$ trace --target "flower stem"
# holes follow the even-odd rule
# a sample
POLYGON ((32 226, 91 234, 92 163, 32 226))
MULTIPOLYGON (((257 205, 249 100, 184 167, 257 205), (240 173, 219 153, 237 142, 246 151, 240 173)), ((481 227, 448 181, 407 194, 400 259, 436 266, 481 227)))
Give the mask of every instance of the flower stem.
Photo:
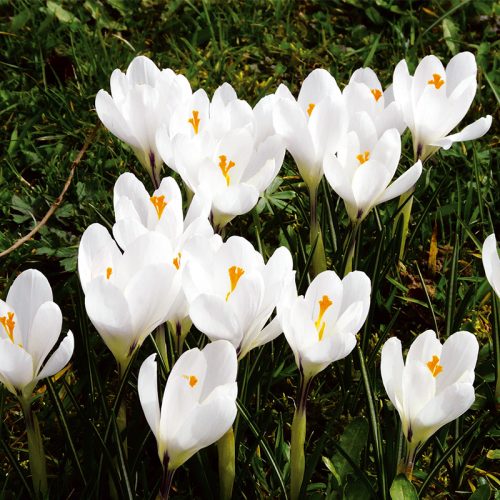
POLYGON ((27 432, 29 453, 29 460, 35 496, 37 498, 43 498, 47 496, 48 489, 47 484, 46 462, 42 437, 40 431, 38 420, 32 409, 30 402, 24 398, 20 398, 20 401, 25 419, 27 432))
POLYGON ((412 475, 414 466, 414 462, 417 449, 417 446, 408 444, 407 453, 405 461, 405 467, 404 472, 406 476, 409 481, 412 481, 412 475))
POLYGON ((356 242, 359 232, 361 224, 360 222, 354 222, 351 227, 351 232, 349 240, 349 245, 347 253, 347 257, 344 270, 344 277, 353 270, 353 263, 356 247, 356 242))
POLYGON ((168 468, 168 461, 164 466, 163 473, 160 486, 159 496, 160 500, 168 500, 174 474, 176 469, 172 469, 168 468))
POLYGON ((310 201, 310 211, 311 215, 310 222, 310 241, 311 249, 314 248, 314 251, 312 259, 312 278, 325 270, 326 270, 326 259, 321 229, 318 218, 317 209, 317 196, 318 188, 309 189, 310 201))
POLYGON ((301 377, 300 389, 299 393, 300 395, 296 407, 293 419, 291 431, 291 448, 290 452, 291 464, 291 486, 290 488, 291 500, 298 500, 302 485, 305 467, 305 457, 304 448, 306 429, 306 401, 312 379, 301 377))
POLYGON ((167 350, 165 334, 165 324, 161 324, 156 328, 155 335, 155 342, 157 346, 160 355, 164 364, 168 368, 169 364, 167 354, 167 350))
MULTIPOLYGON (((122 395, 121 401, 118 410, 116 418, 116 422, 119 434, 122 441, 123 452, 125 457, 129 456, 128 455, 127 430, 127 421, 126 400, 125 395, 122 395)), ((119 385, 121 385, 123 377, 124 377, 128 366, 128 364, 119 363, 119 367, 118 371, 119 375, 119 385)))
POLYGON ((399 260, 402 260, 404 254, 406 241, 411 213, 412 209, 413 199, 413 194, 415 190, 415 185, 399 197, 398 209, 402 206, 401 212, 396 218, 394 222, 394 232, 396 231, 398 226, 400 217, 403 217, 402 234, 400 247, 399 254, 399 260))
POLYGON ((235 476, 235 441, 233 428, 231 427, 219 440, 217 443, 218 455, 219 479, 220 483, 220 496, 221 500, 228 500, 232 497, 232 493, 235 476))

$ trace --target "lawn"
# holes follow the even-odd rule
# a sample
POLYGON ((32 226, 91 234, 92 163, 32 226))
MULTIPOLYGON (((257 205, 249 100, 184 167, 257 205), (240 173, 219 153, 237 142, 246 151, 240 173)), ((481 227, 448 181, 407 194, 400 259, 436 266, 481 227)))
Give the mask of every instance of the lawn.
MULTIPOLYGON (((38 383, 34 405, 44 438, 50 498, 108 498, 111 484, 118 498, 156 498, 162 471, 155 444, 137 396, 137 377, 142 361, 156 349, 147 338, 120 385, 115 360, 88 319, 77 271, 78 246, 83 232, 92 222, 113 227, 113 186, 119 175, 130 170, 153 192, 151 181, 131 150, 99 123, 94 104, 98 89, 109 90, 109 77, 115 68, 125 69, 136 55, 147 55, 161 68, 169 68, 186 76, 193 89, 204 88, 210 96, 225 81, 253 106, 284 82, 296 97, 304 78, 315 68, 326 68, 342 90, 357 67, 373 67, 385 89, 391 82, 395 64, 405 58, 412 74, 421 58, 432 53, 445 63, 458 52, 469 51, 476 56, 478 88, 472 106, 458 129, 489 113, 494 123, 486 136, 439 151, 426 162, 416 188, 406 252, 399 262, 400 233, 391 231, 398 211, 395 199, 379 206, 362 223, 352 267, 365 272, 372 281, 372 304, 352 355, 327 367, 313 382, 307 405, 306 464, 302 494, 308 498, 389 498, 404 438, 398 415, 386 395, 380 374, 380 350, 386 339, 397 335, 406 350, 417 334, 432 328, 444 339, 460 329, 475 333, 480 346, 475 383, 476 398, 471 410, 433 435, 417 456, 412 483, 420 498, 499 498, 499 449, 500 303, 485 278, 480 251, 485 238, 500 226, 498 140, 498 4, 485 0, 411 2, 385 0, 223 1, 97 0, 2 1, 0 5, 1 120, 0 205, 0 298, 4 299, 18 273, 32 267, 46 274, 63 314, 63 331, 73 330, 76 347, 69 369, 58 377, 38 383), (115 418, 122 397, 126 403, 128 455, 122 454, 115 418), (37 227, 32 238, 19 241, 37 227)), ((235 423, 236 467, 234 498, 284 498, 288 495, 291 427, 300 376, 284 335, 248 354, 238 368, 238 416, 235 423)), ((304 294, 310 280, 309 195, 289 152, 277 177, 251 212, 235 218, 224 230, 224 237, 243 235, 268 259, 279 245, 287 247, 293 256, 298 292, 304 294)), ((0 498, 32 498, 25 423, 16 397, 0 387, 0 498)), ((343 202, 324 179, 320 182, 318 208, 328 267, 342 275, 351 232, 343 202)), ((171 495, 175 498, 216 498, 219 494, 216 446, 203 449, 176 472, 171 495)), ((399 174, 413 165, 412 139, 408 129, 404 134, 399 174)), ((188 347, 204 346, 208 339, 193 327, 186 340, 188 347)), ((171 367, 177 357, 169 336, 168 354, 171 367)), ((180 177, 164 166, 163 175, 180 177)))

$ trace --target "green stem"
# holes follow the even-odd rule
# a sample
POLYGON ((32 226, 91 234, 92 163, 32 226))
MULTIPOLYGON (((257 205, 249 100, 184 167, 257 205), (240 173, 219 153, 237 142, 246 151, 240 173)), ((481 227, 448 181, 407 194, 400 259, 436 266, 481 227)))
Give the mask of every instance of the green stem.
POLYGON ((47 496, 48 489, 47 484, 46 462, 42 437, 40 431, 38 420, 35 413, 33 413, 31 405, 29 401, 21 397, 20 401, 25 419, 27 432, 29 453, 29 460, 35 496, 37 498, 43 498, 47 496))
POLYGON ((317 188, 313 189, 310 189, 309 193, 310 197, 310 211, 311 215, 310 222, 310 241, 311 249, 314 248, 314 251, 312 259, 312 277, 313 277, 326 270, 326 259, 324 246, 321 229, 318 218, 317 207, 317 188))
MULTIPOLYGON (((117 426, 122 443, 124 456, 127 457, 128 455, 127 432, 127 423, 126 400, 125 396, 123 393, 121 400, 116 419, 117 426)), ((118 368, 119 378, 119 384, 121 384, 122 380, 125 375, 128 365, 126 364, 119 364, 119 370, 118 368)))
POLYGON ((172 483, 174 473, 176 469, 170 469, 168 466, 168 458, 164 464, 162 477, 160 486, 159 495, 158 495, 160 500, 168 500, 172 483))
POLYGON ((233 428, 231 427, 219 440, 217 443, 218 455, 219 479, 220 483, 220 496, 221 500, 227 500, 231 499, 235 476, 235 440, 233 428))
POLYGON ((400 214, 396 218, 394 222, 394 231, 396 231, 399 221, 400 217, 403 217, 403 221, 401 241, 399 255, 399 260, 402 260, 404 254, 407 235, 408 235, 409 223, 411 215, 413 200, 413 194, 415 190, 415 185, 399 197, 398 209, 402 207, 400 214))
POLYGON ((353 270, 353 262, 356 249, 356 242, 359 232, 361 224, 360 222, 353 222, 351 229, 351 233, 349 241, 349 245, 346 262, 344 270, 344 277, 353 270))
POLYGON ((404 472, 406 476, 409 481, 412 481, 412 477, 416 452, 417 450, 417 445, 415 444, 409 445, 411 444, 407 444, 407 453, 405 461, 405 465, 404 472))
POLYGON ((167 354, 167 350, 165 334, 165 324, 162 324, 157 327, 154 335, 155 337, 155 342, 163 362, 166 367, 169 366, 167 354))
POLYGON ((290 466, 291 470, 291 485, 290 490, 291 496, 291 500, 296 500, 299 498, 302 485, 305 467, 305 456, 304 449, 306 430, 306 402, 312 378, 305 379, 303 376, 301 378, 299 397, 294 414, 291 431, 291 445, 290 454, 291 462, 290 466))

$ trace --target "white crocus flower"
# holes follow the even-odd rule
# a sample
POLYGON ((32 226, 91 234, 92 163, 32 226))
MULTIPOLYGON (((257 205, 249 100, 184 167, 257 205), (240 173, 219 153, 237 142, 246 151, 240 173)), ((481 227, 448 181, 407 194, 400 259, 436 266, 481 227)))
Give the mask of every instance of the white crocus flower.
POLYGON ((347 134, 346 140, 336 155, 326 155, 324 159, 324 169, 326 178, 332 188, 344 201, 349 217, 353 223, 359 223, 365 218, 374 206, 399 196, 414 186, 422 172, 422 166, 420 160, 391 184, 397 169, 401 153, 401 140, 397 129, 388 129, 378 140, 376 129, 366 112, 362 121, 363 125, 358 132, 352 131, 347 134))
POLYGON ((415 158, 423 161, 440 148, 449 149, 454 142, 471 140, 483 136, 491 126, 492 119, 490 115, 479 119, 457 133, 448 135, 460 122, 466 114, 475 96, 477 85, 476 77, 477 67, 473 53, 463 51, 452 58, 445 69, 439 59, 432 55, 424 57, 417 66, 414 76, 410 76, 405 59, 400 61, 395 69, 393 79, 393 89, 395 100, 401 107, 405 121, 412 133, 415 158))
POLYGON ((155 138, 157 130, 164 124, 168 125, 171 116, 177 106, 192 95, 191 88, 187 79, 182 75, 177 75, 170 69, 160 70, 148 57, 140 56, 132 60, 125 74, 117 68, 112 74, 110 82, 111 95, 103 89, 98 92, 95 103, 97 113, 105 126, 117 137, 131 146, 142 165, 146 168, 152 179, 156 188, 159 184, 162 161, 156 146, 155 138))
POLYGON ((53 354, 49 356, 60 335, 62 323, 62 315, 59 307, 54 303, 51 287, 45 276, 37 270, 30 269, 21 273, 14 281, 7 295, 6 301, 0 300, 0 380, 10 392, 17 396, 23 401, 28 401, 37 382, 41 379, 52 376, 64 368, 71 358, 74 348, 73 332, 69 331, 53 354))
POLYGON ((487 237, 483 245, 482 252, 482 260, 486 276, 490 284, 499 298, 500 296, 500 259, 497 248, 497 243, 494 233, 487 237))
POLYGON ((285 150, 282 140, 276 135, 262 138, 256 134, 259 129, 251 107, 244 101, 237 99, 236 94, 230 85, 224 83, 215 93, 210 105, 205 94, 193 94, 193 102, 179 108, 171 123, 169 132, 164 126, 157 135, 157 145, 162 156, 182 178, 186 186, 194 193, 201 194, 210 201, 213 225, 218 231, 235 217, 248 212, 256 205, 259 197, 275 178, 282 164, 285 150), (195 96, 203 105, 198 105, 194 102, 195 96), (196 110, 196 123, 193 117, 196 110))
MULTIPOLYGON (((116 222, 113 227, 113 234, 120 247, 125 249, 135 241, 137 237, 150 231, 159 232, 168 238, 172 247, 173 257, 171 264, 181 275, 181 281, 184 267, 189 258, 189 251, 185 249, 190 239, 198 236, 209 237, 213 234, 213 230, 208 220, 211 205, 200 195, 195 195, 184 219, 182 208, 182 196, 177 182, 171 177, 163 178, 158 189, 150 196, 141 182, 131 173, 125 173, 120 176, 114 186, 114 206, 116 222)), ((169 321, 175 334, 175 339, 179 350, 191 326, 191 322, 188 313, 188 305, 184 294, 181 289, 169 312, 169 321)))
POLYGON ((378 137, 380 137, 387 129, 396 128, 401 135, 406 127, 402 117, 401 109, 398 103, 394 101, 392 86, 384 91, 377 76, 371 68, 359 68, 352 75, 348 84, 343 91, 343 95, 345 99, 349 115, 350 130, 353 130, 353 125, 357 120, 357 114, 361 112, 367 113, 372 120, 376 128, 378 137))
POLYGON ((154 354, 148 357, 141 366, 138 378, 138 394, 147 421, 157 441, 158 454, 164 468, 164 478, 160 487, 160 496, 166 499, 174 471, 201 449, 215 443, 231 428, 237 413, 236 403, 237 389, 236 377, 237 373, 237 359, 235 349, 229 342, 222 340, 208 344, 202 351, 196 348, 183 353, 173 367, 166 384, 160 409, 157 385, 157 366, 154 354))
POLYGON ((173 254, 169 240, 160 233, 148 232, 138 237, 122 254, 106 229, 99 224, 92 224, 84 233, 80 243, 78 257, 78 268, 80 279, 85 295, 85 304, 88 316, 119 364, 122 370, 127 367, 133 355, 148 335, 159 325, 169 319, 169 313, 180 289, 180 281, 175 268, 172 264, 173 254))
POLYGON ((298 296, 293 286, 287 293, 287 298, 278 306, 278 316, 285 336, 294 354, 296 363, 306 384, 317 374, 326 368, 330 363, 344 358, 354 349, 356 342, 356 334, 364 323, 369 310, 371 289, 370 279, 363 272, 355 271, 348 274, 341 280, 334 271, 323 271, 311 282, 304 296, 298 296))
POLYGON ((284 285, 294 277, 292 258, 287 248, 281 247, 277 249, 265 265, 262 257, 248 241, 241 237, 233 236, 223 243, 219 236, 210 242, 205 239, 191 240, 191 258, 186 267, 183 285, 190 306, 189 313, 195 326, 212 340, 224 339, 230 341, 237 350, 239 359, 243 358, 251 349, 262 345, 276 338, 281 332, 280 326, 276 318, 267 323, 281 296, 284 285))
POLYGON ((404 362, 400 340, 394 337, 388 340, 383 346, 381 356, 381 372, 383 383, 389 398, 398 412, 401 419, 403 432, 408 442, 407 473, 411 474, 415 452, 424 442, 441 427, 457 418, 470 408, 475 398, 473 383, 474 379, 474 370, 477 359, 479 346, 475 336, 469 332, 461 331, 452 334, 442 346, 434 331, 428 330, 418 336, 412 344, 404 362))
POLYGON ((300 174, 311 192, 315 193, 323 174, 323 159, 326 154, 334 154, 347 130, 348 122, 347 108, 334 78, 325 69, 317 69, 312 71, 304 81, 296 101, 286 87, 281 89, 280 96, 274 105, 273 120, 274 128, 279 135, 283 137, 287 149, 293 157, 296 163, 300 174))

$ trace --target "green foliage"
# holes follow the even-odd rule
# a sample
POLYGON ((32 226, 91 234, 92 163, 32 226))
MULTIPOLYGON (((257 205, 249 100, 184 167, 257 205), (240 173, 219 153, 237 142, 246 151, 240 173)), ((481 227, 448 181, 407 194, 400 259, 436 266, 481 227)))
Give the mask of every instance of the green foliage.
MULTIPOLYGON (((416 191, 407 250, 402 266, 396 265, 400 239, 390 229, 397 212, 394 202, 379 207, 364 221, 353 266, 368 273, 373 283, 372 305, 356 351, 344 362, 336 363, 315 378, 307 407, 305 493, 308 498, 416 498, 458 498, 475 490, 471 498, 490 498, 500 483, 496 448, 499 436, 495 385, 500 373, 500 309, 485 281, 480 258, 480 246, 499 218, 498 137, 493 129, 486 137, 441 151, 428 161, 416 191), (476 332, 481 348, 476 373, 476 404, 464 417, 440 430, 416 457, 414 487, 396 473, 402 446, 398 417, 385 395, 379 372, 379 350, 387 338, 396 334, 407 348, 416 334, 433 327, 443 338, 460 328, 476 332), (433 232, 438 242, 435 263, 429 258, 433 232)), ((470 49, 478 62, 478 92, 464 124, 495 110, 499 100, 497 7, 492 0, 431 2, 284 0, 229 1, 93 0, 20 0, 0 3, 1 40, 0 124, 0 251, 7 249, 40 221, 64 187, 73 160, 98 120, 93 103, 99 88, 109 89, 109 77, 116 66, 124 70, 135 55, 142 54, 187 76, 193 88, 203 87, 210 94, 225 80, 253 105, 283 82, 296 94, 304 77, 317 66, 329 69, 343 88, 356 67, 372 66, 385 87, 391 82, 394 65, 404 57, 412 70, 420 58, 432 52, 447 61, 454 53, 470 49)), ((79 165, 62 205, 34 237, 1 260, 0 298, 20 271, 32 266, 46 273, 64 315, 64 328, 75 332, 75 354, 69 370, 60 379, 41 384, 36 406, 45 441, 50 498, 107 498, 112 483, 120 498, 155 498, 161 473, 155 441, 144 419, 137 395, 137 374, 141 362, 156 346, 147 341, 119 387, 113 359, 86 317, 82 292, 75 273, 79 238, 93 221, 112 227, 112 188, 117 177, 126 170, 149 182, 130 149, 102 128, 79 165), (115 417, 123 397, 128 407, 128 457, 124 454, 115 417)), ((235 498, 286 498, 289 479, 290 433, 298 375, 291 352, 282 337, 245 357, 239 369, 239 416, 234 429, 237 448, 235 498)), ((279 176, 265 193, 253 213, 233 220, 226 233, 246 236, 268 258, 277 246, 285 245, 292 251, 300 294, 307 288, 310 257, 308 192, 288 155, 279 176)), ((0 388, 0 469, 0 497, 25 498, 31 495, 22 420, 15 400, 0 388)), ((324 180, 320 186, 318 210, 329 267, 341 274, 350 231, 343 204, 324 180)), ((216 498, 218 494, 216 449, 210 446, 191 459, 173 478, 176 498, 216 498)), ((412 165, 411 139, 406 134, 399 174, 412 165)), ((204 344, 204 338, 193 331, 186 340, 190 347, 204 344)))

